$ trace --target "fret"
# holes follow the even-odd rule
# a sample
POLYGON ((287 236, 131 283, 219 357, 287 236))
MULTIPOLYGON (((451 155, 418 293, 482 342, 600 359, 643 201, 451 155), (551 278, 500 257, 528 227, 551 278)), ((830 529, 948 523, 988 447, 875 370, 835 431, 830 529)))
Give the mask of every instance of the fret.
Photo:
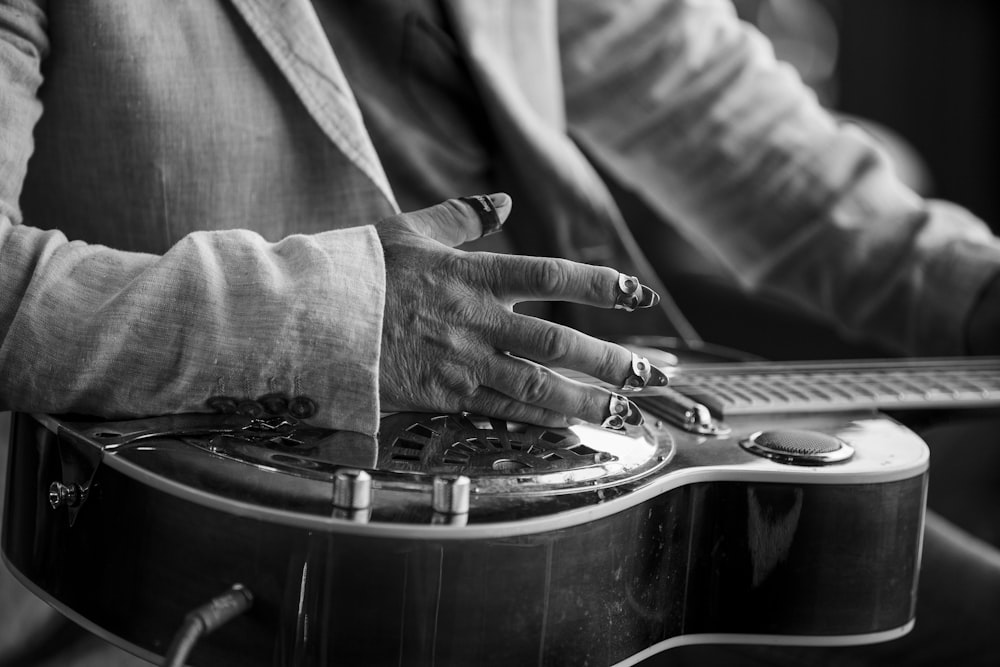
POLYGON ((865 409, 986 406, 1000 405, 1000 359, 992 358, 839 362, 760 363, 683 366, 675 368, 671 377, 672 388, 704 404, 718 415, 751 414, 778 411, 790 412, 865 409))
MULTIPOLYGON (((670 388, 704 405, 716 416, 786 412, 831 412, 840 410, 909 409, 959 407, 1000 407, 1000 357, 975 357, 977 358, 790 362, 759 362, 681 365, 663 368, 670 379, 670 388)), ((650 388, 637 397, 647 410, 656 404, 658 388, 650 388)), ((566 369, 556 369, 570 378, 582 381, 594 381, 583 373, 566 369)), ((617 390, 613 385, 601 383, 606 389, 617 390)))

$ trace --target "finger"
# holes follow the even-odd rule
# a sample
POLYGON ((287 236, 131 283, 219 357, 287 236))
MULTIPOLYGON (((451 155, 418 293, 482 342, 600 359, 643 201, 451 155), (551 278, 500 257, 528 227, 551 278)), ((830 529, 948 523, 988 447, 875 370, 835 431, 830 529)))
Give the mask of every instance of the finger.
POLYGON ((502 322, 489 333, 491 343, 498 349, 507 351, 517 356, 547 365, 565 367, 605 381, 625 391, 639 389, 648 386, 665 386, 668 382, 667 376, 642 357, 619 345, 591 337, 571 328, 516 313, 505 313, 502 322))
POLYGON ((454 247, 498 230, 508 217, 512 207, 512 199, 504 193, 493 194, 450 199, 440 204, 406 214, 407 222, 413 230, 421 233, 443 244, 454 247))
POLYGON ((654 306, 661 300, 657 293, 634 277, 623 274, 611 268, 584 264, 558 258, 552 258, 500 255, 487 255, 481 260, 488 264, 489 287, 498 298, 512 302, 531 300, 559 300, 606 308, 619 308, 629 310, 654 306))
POLYGON ((631 352, 622 346, 594 338, 569 327, 513 312, 504 312, 500 323, 489 334, 489 342, 498 349, 549 366, 562 366, 582 372, 615 385, 620 385, 624 380, 631 362, 631 352))
POLYGON ((516 399, 488 387, 480 387, 463 401, 462 409, 475 414, 513 421, 549 427, 567 427, 579 421, 575 419, 516 399))
POLYGON ((499 232, 505 219, 501 219, 498 206, 502 205, 506 209, 508 216, 511 205, 510 197, 503 193, 498 193, 494 195, 478 195, 459 197, 459 201, 466 203, 470 206, 480 219, 480 236, 487 236, 499 232))
POLYGON ((638 408, 626 398, 596 385, 567 378, 549 368, 527 360, 499 353, 489 361, 481 372, 482 385, 531 406, 592 423, 606 423, 610 418, 621 428, 625 422, 635 425, 642 423, 642 415, 638 408))

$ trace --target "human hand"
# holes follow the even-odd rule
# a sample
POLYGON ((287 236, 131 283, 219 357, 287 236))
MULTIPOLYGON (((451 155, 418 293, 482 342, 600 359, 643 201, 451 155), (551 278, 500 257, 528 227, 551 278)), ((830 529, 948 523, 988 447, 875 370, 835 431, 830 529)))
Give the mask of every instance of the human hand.
POLYGON ((514 303, 531 300, 561 300, 607 308, 651 307, 659 300, 653 291, 615 270, 557 259, 461 251, 451 247, 479 237, 486 227, 498 227, 510 213, 511 199, 503 194, 491 196, 496 214, 475 210, 483 201, 453 199, 427 209, 386 218, 376 226, 383 247, 386 271, 386 297, 381 345, 380 396, 383 411, 416 411, 467 412, 548 426, 565 426, 580 420, 616 428, 641 423, 639 408, 619 393, 564 377, 546 366, 554 365, 579 371, 617 385, 667 383, 664 375, 622 346, 592 338, 570 328, 513 312, 514 303))

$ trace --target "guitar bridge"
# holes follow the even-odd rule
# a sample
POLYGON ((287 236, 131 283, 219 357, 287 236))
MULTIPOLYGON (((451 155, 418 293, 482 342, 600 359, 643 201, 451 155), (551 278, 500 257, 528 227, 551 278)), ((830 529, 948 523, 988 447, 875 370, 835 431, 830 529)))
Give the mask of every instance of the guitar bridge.
POLYGON ((646 412, 686 431, 702 435, 720 436, 727 435, 731 429, 723 422, 715 418, 710 409, 705 405, 669 387, 657 388, 655 395, 647 397, 636 397, 632 399, 646 412))

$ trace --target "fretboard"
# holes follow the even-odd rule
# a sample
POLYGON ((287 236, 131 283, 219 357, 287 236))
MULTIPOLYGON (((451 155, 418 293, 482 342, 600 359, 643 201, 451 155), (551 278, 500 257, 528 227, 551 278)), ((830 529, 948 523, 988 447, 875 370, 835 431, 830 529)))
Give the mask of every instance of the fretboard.
POLYGON ((895 409, 990 406, 1000 406, 1000 357, 875 361, 714 364, 677 367, 671 377, 670 387, 705 405, 718 415, 756 414, 768 412, 828 411, 867 408, 878 409, 895 409))

